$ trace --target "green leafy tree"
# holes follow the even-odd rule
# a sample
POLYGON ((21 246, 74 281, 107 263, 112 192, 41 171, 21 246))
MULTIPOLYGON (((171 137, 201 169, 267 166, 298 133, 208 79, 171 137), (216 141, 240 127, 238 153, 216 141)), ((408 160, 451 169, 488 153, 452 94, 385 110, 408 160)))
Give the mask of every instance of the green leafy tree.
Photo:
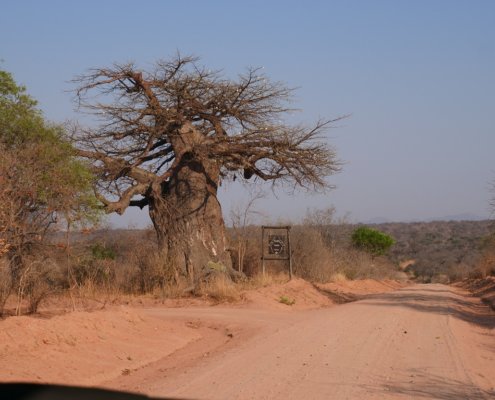
POLYGON ((392 237, 378 230, 374 229, 364 226, 362 226, 354 230, 351 237, 353 245, 358 248, 364 250, 368 252, 373 256, 377 256, 384 255, 395 242, 392 237))
POLYGON ((63 127, 45 121, 34 99, 27 94, 25 87, 17 85, 9 72, 0 70, 0 247, 0 254, 5 251, 11 263, 14 281, 23 263, 24 257, 32 252, 33 246, 41 244, 49 228, 63 221, 70 223, 78 222, 83 223, 96 221, 98 217, 97 202, 91 189, 93 180, 92 172, 85 163, 77 159, 73 148, 67 139, 63 127))

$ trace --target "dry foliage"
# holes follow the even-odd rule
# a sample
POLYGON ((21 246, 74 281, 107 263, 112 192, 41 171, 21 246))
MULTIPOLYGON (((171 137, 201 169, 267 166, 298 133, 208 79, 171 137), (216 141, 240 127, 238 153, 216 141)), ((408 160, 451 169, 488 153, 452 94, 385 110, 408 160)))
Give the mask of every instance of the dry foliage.
POLYGON ((330 121, 319 121, 310 129, 282 124, 279 117, 291 110, 286 105, 292 91, 278 82, 272 82, 256 68, 250 69, 236 81, 223 78, 218 71, 212 71, 198 64, 198 58, 178 56, 170 61, 159 61, 152 72, 141 71, 132 63, 97 69, 75 80, 80 85, 77 94, 80 105, 107 121, 99 130, 80 131, 78 138, 82 156, 98 161, 103 174, 101 178, 102 200, 112 211, 121 212, 130 205, 143 206, 153 194, 154 190, 174 175, 181 165, 182 159, 193 156, 200 161, 215 160, 222 165, 222 175, 237 174, 239 178, 255 175, 265 180, 283 180, 316 188, 328 186, 323 177, 340 170, 333 150, 324 143, 316 141, 330 121), (105 199, 103 193, 113 193, 119 197, 115 203, 105 199), (107 102, 96 102, 90 95, 103 96, 107 102), (143 195, 143 200, 137 203, 132 200, 135 195, 143 195))
POLYGON ((240 300, 240 295, 239 286, 230 279, 224 274, 215 274, 215 275, 195 288, 194 294, 211 299, 217 302, 231 302, 240 300))
MULTIPOLYGON (((318 223, 311 223, 309 219, 305 219, 305 224, 293 226, 291 230, 291 241, 293 268, 295 275, 314 282, 327 282, 332 280, 336 277, 342 276, 348 279, 377 278, 403 278, 404 274, 400 272, 396 264, 385 257, 371 257, 368 253, 352 248, 350 236, 352 232, 352 226, 348 226, 342 219, 335 224, 327 225, 320 223, 326 219, 314 218, 318 223)), ((251 226, 243 233, 246 246, 243 268, 244 272, 252 279, 261 276, 260 227, 251 226)), ((286 262, 282 261, 270 262, 265 262, 267 271, 271 274, 287 272, 286 262)), ((232 230, 231 234, 235 243, 237 231, 232 230)), ((326 211, 327 217, 332 217, 333 211, 326 211)), ((235 251, 232 258, 237 262, 237 255, 235 251)))
POLYGON ((332 275, 336 272, 335 266, 332 262, 331 253, 330 249, 326 246, 319 231, 311 227, 301 227, 295 226, 291 232, 291 239, 293 263, 293 267, 295 275, 302 277, 311 281, 324 282, 329 280, 332 275))
POLYGON ((260 229, 259 226, 250 225, 237 230, 234 228, 228 230, 229 237, 229 241, 232 245, 231 257, 233 266, 235 266, 248 276, 250 277, 255 275, 261 271, 260 229))
POLYGON ((485 241, 483 245, 483 249, 477 265, 477 271, 479 272, 479 276, 473 276, 473 274, 469 277, 479 277, 483 278, 487 276, 495 276, 495 234, 491 234, 485 241))
MULTIPOLYGON (((4 256, 9 250, 10 246, 6 241, 6 239, 4 239, 0 238, 0 258, 4 256)), ((5 232, 5 229, 3 229, 3 232, 5 232)))
POLYGON ((276 284, 282 284, 287 282, 289 278, 288 273, 286 272, 277 273, 270 270, 263 274, 259 272, 254 275, 249 277, 249 279, 244 282, 239 286, 241 290, 246 290, 257 289, 265 287, 276 284))
MULTIPOLYGON (((251 219, 255 216, 261 216, 260 212, 256 211, 255 206, 258 201, 265 197, 265 193, 258 189, 257 191, 252 191, 247 202, 244 204, 240 204, 233 208, 230 216, 232 227, 232 234, 230 238, 232 256, 233 260, 233 266, 240 272, 245 272, 245 265, 251 265, 252 263, 253 251, 247 252, 253 248, 252 237, 252 232, 251 219)), ((247 271, 249 275, 253 271, 247 271)))
POLYGON ((0 318, 3 314, 5 304, 12 290, 12 286, 10 268, 9 262, 4 258, 0 257, 0 318))
POLYGON ((450 282, 457 281, 465 278, 479 276, 490 273, 490 248, 495 248, 490 238, 494 230, 493 221, 487 220, 483 221, 440 221, 426 222, 377 224, 377 228, 393 236, 396 241, 390 252, 389 258, 394 262, 399 263, 405 260, 414 260, 414 263, 407 268, 412 277, 423 282, 428 282, 432 280, 443 279, 443 275, 448 276, 450 282))
POLYGON ((30 314, 36 313, 41 303, 48 298, 49 295, 59 292, 63 287, 64 279, 61 274, 60 266, 49 259, 44 257, 30 257, 26 263, 27 267, 23 269, 16 289, 17 300, 16 315, 21 315, 22 311, 22 307, 25 302, 27 303, 26 312, 30 314))

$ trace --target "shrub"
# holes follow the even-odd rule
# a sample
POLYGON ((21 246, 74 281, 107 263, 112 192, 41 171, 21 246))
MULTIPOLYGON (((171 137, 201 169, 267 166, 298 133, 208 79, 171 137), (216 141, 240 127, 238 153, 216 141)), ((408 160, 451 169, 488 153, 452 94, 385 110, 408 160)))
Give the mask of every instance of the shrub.
POLYGON ((16 314, 21 315, 21 304, 27 299, 27 313, 36 313, 40 305, 49 295, 54 293, 61 289, 61 285, 62 279, 59 267, 51 260, 44 257, 29 258, 28 266, 24 269, 20 278, 18 289, 18 300, 16 314))
MULTIPOLYGON (((4 253, 8 260, 10 269, 10 282, 2 282, 0 291, 5 293, 9 286, 18 293, 17 315, 21 312, 21 303, 28 302, 28 312, 35 312, 43 299, 56 288, 58 290, 60 282, 58 277, 52 276, 51 265, 45 254, 41 255, 40 251, 45 251, 47 234, 63 223, 66 226, 91 224, 97 221, 99 215, 98 202, 92 190, 93 174, 89 165, 75 157, 76 150, 72 146, 63 126, 53 124, 45 120, 34 99, 28 95, 25 88, 17 84, 10 73, 0 70, 0 258, 4 253)), ((1 294, 0 299, 1 304, 6 294, 1 294)))
POLYGON ((91 252, 93 257, 98 260, 115 260, 116 256, 116 251, 110 248, 109 248, 104 244, 98 242, 90 246, 91 252))
POLYGON ((291 247, 294 273, 300 277, 312 281, 323 282, 328 281, 335 272, 334 262, 332 264, 332 255, 329 249, 324 242, 321 233, 313 227, 301 226, 295 226, 291 232, 291 247))
POLYGON ((115 275, 115 264, 113 260, 109 259, 99 259, 91 257, 84 257, 72 266, 71 274, 77 286, 81 287, 89 283, 95 286, 107 286, 113 279, 115 275))
POLYGON ((368 252, 374 256, 384 255, 394 243, 394 239, 390 236, 380 231, 364 226, 358 228, 353 232, 351 237, 353 245, 358 248, 364 250, 368 252))
POLYGON ((240 270, 248 276, 253 276, 261 271, 261 265, 260 261, 261 257, 260 242, 260 227, 256 226, 244 226, 241 233, 234 228, 227 231, 229 235, 229 241, 232 245, 231 252, 232 265, 234 269, 240 270))
POLYGON ((167 265, 160 253, 155 250, 147 254, 142 254, 141 257, 137 257, 132 260, 137 267, 137 273, 134 277, 140 292, 143 293, 149 293, 158 288, 163 289, 166 283, 174 280, 175 278, 172 268, 167 265))
POLYGON ((495 276, 495 233, 491 233, 490 235, 483 239, 482 244, 482 251, 481 256, 477 263, 477 269, 479 270, 483 277, 489 276, 490 275, 495 276))
POLYGON ((0 258, 0 318, 3 314, 5 304, 11 292, 12 288, 11 276, 10 269, 8 261, 4 258, 0 258))
POLYGON ((295 304, 295 299, 289 298, 288 296, 282 295, 279 300, 279 302, 286 305, 291 306, 295 304))

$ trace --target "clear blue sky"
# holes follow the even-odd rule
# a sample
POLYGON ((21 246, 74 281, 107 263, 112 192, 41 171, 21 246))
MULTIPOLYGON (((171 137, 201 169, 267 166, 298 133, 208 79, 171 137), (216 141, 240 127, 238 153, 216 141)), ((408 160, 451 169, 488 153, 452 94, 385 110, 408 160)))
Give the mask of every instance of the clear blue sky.
MULTIPOLYGON (((212 69, 221 68, 231 77, 250 66, 263 66, 268 76, 297 88, 294 105, 301 109, 297 119, 310 122, 320 117, 332 118, 345 114, 352 115, 329 132, 328 139, 337 149, 340 158, 346 163, 342 173, 329 179, 338 188, 322 196, 303 194, 288 196, 282 192, 259 203, 260 210, 272 218, 300 218, 308 208, 335 205, 340 213, 350 212, 352 221, 364 221, 379 217, 397 221, 432 218, 465 213, 489 217, 490 182, 495 178, 495 130, 495 0, 359 1, 186 1, 47 1, 3 1, 0 15, 0 50, 1 68, 9 71, 38 99, 46 117, 54 121, 80 118, 73 110, 69 80, 89 68, 132 60, 146 67, 177 52, 197 54, 212 69)), ((225 185, 221 196, 226 216, 232 206, 247 196, 241 186, 225 185)), ((132 214, 120 219, 112 218, 114 224, 124 226, 130 223, 140 226, 149 223, 146 215, 132 214)))

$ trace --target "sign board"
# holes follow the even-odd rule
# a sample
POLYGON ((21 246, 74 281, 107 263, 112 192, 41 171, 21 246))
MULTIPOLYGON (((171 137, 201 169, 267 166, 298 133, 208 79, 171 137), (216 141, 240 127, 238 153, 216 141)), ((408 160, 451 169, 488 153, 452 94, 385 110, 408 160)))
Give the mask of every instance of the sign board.
POLYGON ((289 266, 289 274, 292 278, 292 267, 290 247, 290 226, 262 226, 262 262, 263 274, 265 271, 265 260, 279 260, 288 262, 289 266))
POLYGON ((281 256, 281 257, 286 253, 287 243, 286 236, 282 235, 269 235, 268 238, 268 253, 272 256, 281 256))

